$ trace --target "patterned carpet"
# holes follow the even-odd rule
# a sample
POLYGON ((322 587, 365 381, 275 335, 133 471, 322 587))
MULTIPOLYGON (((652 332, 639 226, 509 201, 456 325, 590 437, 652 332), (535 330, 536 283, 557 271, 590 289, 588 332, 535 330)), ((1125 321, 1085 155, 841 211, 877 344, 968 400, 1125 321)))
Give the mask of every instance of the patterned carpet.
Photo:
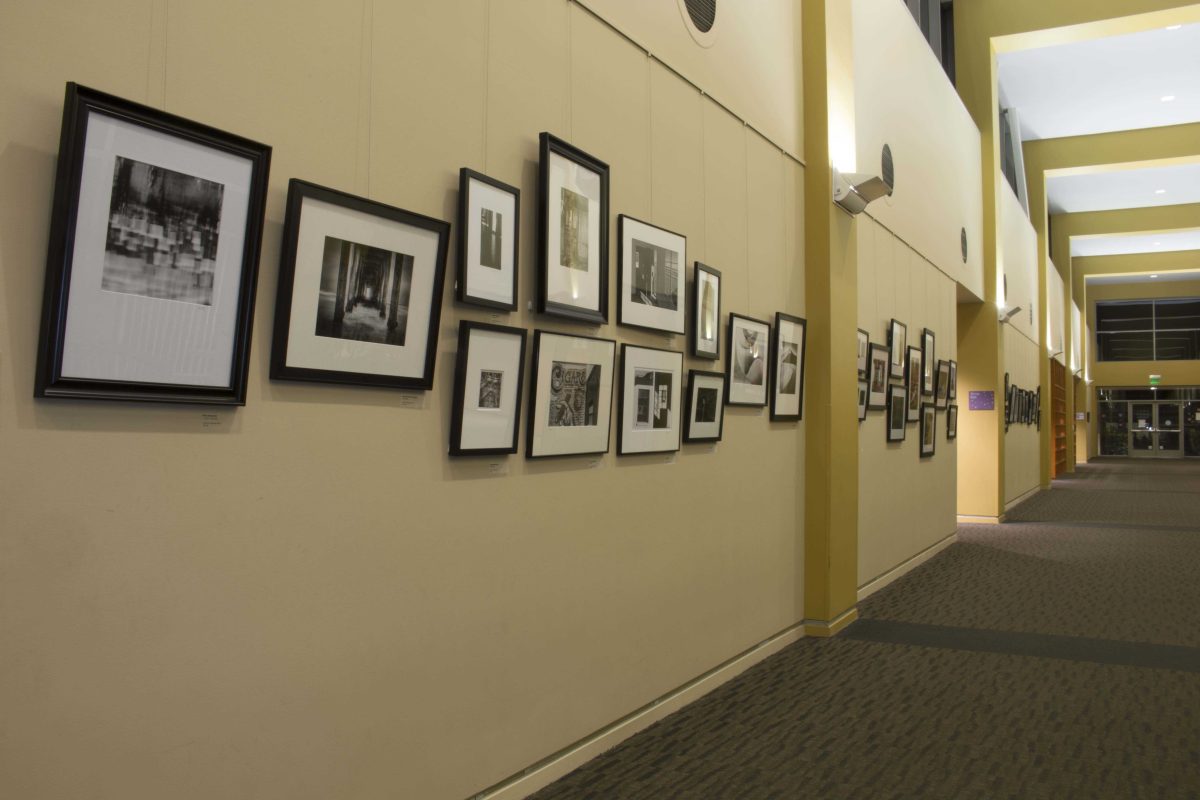
POLYGON ((958 544, 860 605, 861 621, 833 640, 804 639, 533 796, 538 800, 885 798, 1200 798, 1200 463, 1095 461, 1018 507, 1004 526, 962 526, 958 544))

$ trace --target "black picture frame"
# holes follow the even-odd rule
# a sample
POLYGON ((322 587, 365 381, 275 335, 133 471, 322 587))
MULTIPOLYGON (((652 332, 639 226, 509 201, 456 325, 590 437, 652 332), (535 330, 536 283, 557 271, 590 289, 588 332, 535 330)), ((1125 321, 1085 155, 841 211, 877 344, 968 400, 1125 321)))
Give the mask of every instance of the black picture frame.
POLYGON ((450 231, 450 223, 331 188, 294 178, 289 182, 277 292, 270 376, 275 379, 428 391, 433 385, 450 231), (347 238, 347 226, 360 241, 347 238), (369 224, 369 238, 360 231, 369 224), (408 253, 395 249, 402 246, 414 252, 408 253), (375 364, 374 372, 363 368, 375 364))
POLYGON ((960 407, 956 404, 950 404, 947 409, 946 434, 947 441, 956 439, 957 431, 958 411, 960 407))
POLYGON ((906 393, 907 419, 909 423, 919 422, 920 416, 920 408, 922 393, 922 357, 921 348, 909 345, 907 349, 907 362, 905 383, 906 393))
POLYGON ((518 448, 527 334, 525 329, 461 319, 460 323, 452 402, 449 456, 489 456, 515 454, 518 448), (486 416, 503 416, 512 433, 501 444, 495 434, 488 435, 487 426, 478 424, 487 421, 486 416), (464 432, 471 433, 476 440, 489 439, 493 447, 464 442, 464 432), (475 389, 476 408, 467 412, 467 388, 475 389), (471 345, 477 334, 480 339, 473 352, 471 345), (510 340, 505 348, 501 341, 510 340))
POLYGON ((520 192, 518 188, 466 167, 460 168, 456 238, 457 260, 455 299, 461 303, 506 311, 516 311, 519 273, 520 192), (472 222, 471 206, 478 206, 480 220, 478 226, 472 222), (497 276, 488 275, 483 270, 496 270, 497 276), (507 199, 488 197, 489 194, 498 194, 507 199), (511 281, 502 274, 506 271, 511 272, 511 281), (506 213, 511 202, 511 219, 506 213), (501 210, 492 205, 504 205, 501 210), (499 226, 493 221, 499 216, 499 226))
POLYGON ((903 442, 906 436, 907 422, 907 390, 905 386, 889 383, 887 393, 887 419, 885 427, 887 443, 903 442))
POLYGON ((617 320, 620 325, 647 330, 681 335, 685 333, 687 311, 686 304, 686 236, 626 214, 618 214, 617 320), (653 257, 653 262, 643 268, 642 257, 653 257), (657 268, 660 256, 664 262, 662 271, 657 268), (676 265, 672 271, 670 263, 673 259, 676 265))
POLYGON ((923 377, 922 396, 932 396, 935 390, 934 379, 935 360, 936 352, 935 348, 936 338, 934 332, 928 328, 924 328, 922 334, 922 373, 923 377))
POLYGON ((538 329, 534 331, 531 364, 525 458, 530 459, 550 458, 578 455, 604 455, 610 448, 613 392, 616 385, 615 374, 616 341, 610 339, 573 335, 538 329), (560 394, 568 383, 562 374, 556 375, 564 365, 580 373, 582 381, 572 382, 575 387, 584 386, 584 402, 578 403, 560 394), (568 409, 574 405, 576 414, 583 419, 568 424, 549 425, 550 418, 560 416, 554 409, 556 402, 568 409), (592 366, 600 368, 595 374, 595 392, 591 391, 592 373, 585 374, 578 368, 592 366), (595 428, 580 435, 551 436, 555 433, 573 434, 583 428, 595 428), (586 420, 590 417, 589 400, 595 409, 595 425, 586 420), (556 389, 553 385, 556 380, 561 385, 556 389), (565 359, 564 364, 557 363, 559 358, 565 359), (539 420, 539 411, 543 412, 543 419, 539 420))
POLYGON ((239 406, 245 404, 252 326, 271 153, 267 145, 69 81, 66 85, 50 226, 34 390, 34 397, 239 406), (233 279, 215 280, 218 272, 233 279))
POLYGON ((866 380, 860 380, 858 383, 858 420, 861 422, 866 419, 868 407, 868 385, 866 380))
POLYGON ((890 379, 903 379, 905 375, 906 362, 905 364, 907 341, 907 325, 893 318, 889 323, 888 332, 888 342, 890 365, 890 379))
POLYGON ((957 360, 950 360, 950 377, 948 399, 953 400, 957 399, 957 360))
POLYGON ((617 456, 677 452, 680 448, 682 430, 683 380, 683 352, 621 343, 618 415, 617 456), (630 371, 640 369, 647 375, 631 378, 630 371))
POLYGON ((919 458, 926 458, 934 456, 936 451, 936 408, 933 403, 923 402, 921 408, 919 458))
POLYGON ((806 342, 806 319, 782 312, 776 312, 771 339, 771 360, 769 398, 769 416, 772 421, 798 421, 802 419, 803 408, 806 342))
POLYGON ((1007 432, 1011 423, 1012 417, 1012 400, 1010 382, 1010 375, 1007 371, 1004 376, 1004 392, 1003 396, 1004 410, 1004 418, 1005 432, 1007 432))
POLYGON ((946 360, 939 360, 937 363, 937 369, 935 383, 935 401, 936 405, 939 410, 945 409, 948 405, 948 396, 950 381, 950 362, 946 360))
POLYGON ((869 348, 868 385, 868 410, 882 410, 886 408, 887 396, 887 389, 890 379, 890 354, 887 346, 879 343, 871 343, 869 348))
POLYGON ((726 406, 765 407, 768 403, 769 393, 770 325, 765 321, 731 312, 727 323, 726 406))
POLYGON ((693 269, 691 316, 689 330, 690 352, 693 357, 711 360, 719 360, 721 336, 720 326, 721 314, 721 272, 696 260, 693 269), (709 287, 715 287, 710 294, 709 287))
POLYGON ((608 322, 609 172, 608 164, 548 132, 541 132, 539 140, 538 253, 539 267, 538 312, 586 324, 604 324, 608 322), (555 157, 594 175, 597 182, 598 230, 595 253, 590 248, 591 232, 590 223, 592 198, 561 186, 559 190, 587 200, 588 234, 584 245, 588 248, 585 267, 565 266, 561 263, 561 245, 558 253, 551 254, 551 227, 557 225, 561 231, 566 226, 577 226, 577 215, 564 210, 562 199, 555 201, 550 196, 555 181, 552 161, 555 157), (572 293, 555 291, 561 279, 556 277, 555 267, 576 272, 582 271, 589 274, 585 287, 588 297, 595 297, 580 303, 564 302, 572 293), (549 219, 554 208, 559 209, 559 220, 549 219), (574 219, 575 222, 564 221, 564 217, 574 219))
POLYGON ((687 390, 684 401, 683 432, 683 443, 720 442, 723 434, 724 399, 725 391, 725 374, 721 372, 694 370, 688 372, 687 390), (702 390, 708 390, 702 399, 698 393, 702 390), (702 415, 707 419, 698 419, 702 415))
POLYGON ((870 341, 869 333, 865 330, 860 328, 857 331, 857 366, 858 376, 863 379, 867 378, 870 341))

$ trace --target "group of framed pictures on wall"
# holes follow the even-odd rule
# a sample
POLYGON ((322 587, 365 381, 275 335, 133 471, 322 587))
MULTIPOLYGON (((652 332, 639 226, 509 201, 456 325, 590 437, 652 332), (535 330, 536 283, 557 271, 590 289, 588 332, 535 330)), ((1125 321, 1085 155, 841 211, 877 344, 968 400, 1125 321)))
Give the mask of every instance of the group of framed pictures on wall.
POLYGON ((957 363, 952 360, 935 360, 935 332, 923 328, 919 347, 907 344, 907 325, 893 318, 889 323, 887 344, 871 342, 869 333, 861 328, 857 330, 858 420, 864 420, 869 410, 882 410, 887 412, 886 438, 888 442, 904 442, 908 423, 919 423, 920 449, 920 457, 934 456, 935 451, 936 410, 947 410, 946 439, 956 439, 958 406, 950 401, 957 398, 957 363))
POLYGON ((1011 424, 1020 424, 1033 425, 1040 431, 1041 401, 1041 389, 1040 385, 1034 390, 1023 389, 1010 383, 1009 374, 1005 373, 1005 426, 1006 432, 1011 424))
MULTIPOLYGON (((250 339, 271 147, 69 82, 66 89, 35 388, 35 396, 240 405, 245 403, 250 339)), ((451 225, 447 222, 299 179, 289 180, 270 362, 270 378, 423 390, 432 387, 451 225)), ((613 392, 617 390, 618 454, 674 451, 684 442, 720 441, 725 405, 769 406, 771 420, 800 420, 803 401, 806 320, 779 311, 773 324, 738 314, 728 315, 726 372, 690 369, 684 386, 683 352, 622 343, 618 373, 614 340, 538 330, 533 335, 526 456, 607 453, 613 392)), ((548 132, 539 138, 537 310, 545 315, 590 325, 608 323, 609 166, 548 132)), ((623 213, 617 217, 617 323, 666 334, 688 334, 692 357, 716 361, 721 357, 721 272, 696 261, 690 314, 687 303, 686 237, 623 213)), ((492 455, 517 452, 528 332, 520 328, 465 320, 460 323, 449 450, 452 455, 492 455)), ((455 298, 461 303, 509 312, 517 310, 520 190, 465 167, 459 173, 455 298)))

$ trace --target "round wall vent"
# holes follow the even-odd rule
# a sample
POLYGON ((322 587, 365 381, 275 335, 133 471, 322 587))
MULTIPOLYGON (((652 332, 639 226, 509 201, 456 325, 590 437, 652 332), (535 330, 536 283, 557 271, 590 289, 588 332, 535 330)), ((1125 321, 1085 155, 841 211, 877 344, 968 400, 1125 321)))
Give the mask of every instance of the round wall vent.
POLYGON ((891 188, 888 192, 888 197, 893 194, 895 182, 894 175, 894 166, 892 153, 889 145, 885 144, 882 150, 882 177, 885 183, 891 188))
POLYGON ((961 229, 960 236, 961 251, 963 262, 966 263, 968 258, 968 242, 965 227, 961 229))
POLYGON ((715 42, 716 34, 715 24, 717 13, 717 0, 677 0, 683 21, 694 41, 702 47, 709 48, 715 42))

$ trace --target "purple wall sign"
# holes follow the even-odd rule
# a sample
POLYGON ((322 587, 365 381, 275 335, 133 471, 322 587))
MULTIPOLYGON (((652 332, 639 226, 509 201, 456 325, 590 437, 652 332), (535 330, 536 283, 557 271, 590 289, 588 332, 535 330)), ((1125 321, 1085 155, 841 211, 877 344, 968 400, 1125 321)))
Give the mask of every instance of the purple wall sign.
POLYGON ((973 411, 980 410, 994 410, 995 406, 995 395, 994 391, 969 391, 969 410, 973 411))

